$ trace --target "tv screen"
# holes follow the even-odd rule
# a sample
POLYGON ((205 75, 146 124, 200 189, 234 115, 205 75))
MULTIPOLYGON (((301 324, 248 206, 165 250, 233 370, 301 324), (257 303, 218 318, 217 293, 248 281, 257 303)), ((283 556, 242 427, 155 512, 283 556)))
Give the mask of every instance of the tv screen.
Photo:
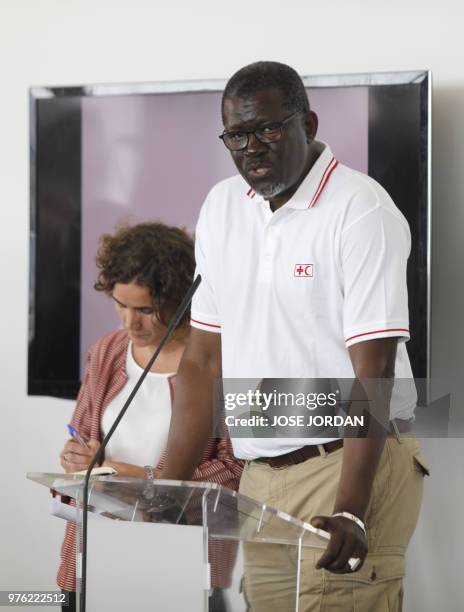
MULTIPOLYGON (((120 326, 110 299, 92 289, 96 278, 95 259, 99 237, 122 223, 156 220, 194 230, 198 212, 209 189, 220 180, 237 173, 229 154, 217 136, 221 133, 220 100, 225 81, 190 82, 66 87, 35 87, 30 89, 31 179, 29 353, 28 394, 75 398, 80 384, 86 351, 101 335, 120 326)), ((329 143, 338 161, 373 176, 388 191, 409 222, 412 236, 412 249, 408 265, 408 280, 411 338, 407 346, 415 377, 427 377, 429 368, 430 267, 430 73, 426 71, 304 77, 312 109, 319 115, 318 139, 329 143)))

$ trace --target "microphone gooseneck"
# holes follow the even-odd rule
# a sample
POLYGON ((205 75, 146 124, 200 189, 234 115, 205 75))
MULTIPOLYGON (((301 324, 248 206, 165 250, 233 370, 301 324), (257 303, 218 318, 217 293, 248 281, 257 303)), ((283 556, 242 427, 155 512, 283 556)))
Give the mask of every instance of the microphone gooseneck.
POLYGON ((84 479, 82 509, 82 531, 81 584, 79 608, 80 612, 85 612, 86 608, 86 587, 87 553, 88 497, 89 482, 92 469, 103 460, 104 450, 146 377, 161 351, 169 339, 182 318, 190 303, 197 289, 201 282, 201 275, 198 274, 172 318, 162 339, 149 361, 115 420, 89 464, 84 479))

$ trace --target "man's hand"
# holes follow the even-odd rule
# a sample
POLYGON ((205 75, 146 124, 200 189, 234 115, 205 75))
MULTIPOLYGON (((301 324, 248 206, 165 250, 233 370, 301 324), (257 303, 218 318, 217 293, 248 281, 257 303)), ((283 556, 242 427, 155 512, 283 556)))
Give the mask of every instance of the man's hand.
POLYGON ((311 518, 311 523, 314 527, 325 530, 331 534, 330 540, 324 553, 317 563, 316 569, 323 568, 333 573, 340 574, 353 572, 348 563, 349 558, 359 558, 360 562, 354 571, 358 571, 362 566, 368 551, 367 543, 367 539, 362 529, 353 521, 341 516, 334 517, 320 516, 311 518))
POLYGON ((60 455, 60 463, 66 473, 69 473, 86 469, 89 465, 92 458, 100 446, 100 442, 94 438, 87 441, 89 449, 83 446, 71 438, 66 443, 60 455))
MULTIPOLYGON (((362 519, 366 513, 376 472, 385 443, 385 436, 357 438, 345 437, 344 444, 342 468, 333 513, 349 512, 362 519)), ((380 413, 387 415, 388 422, 391 389, 393 382, 397 343, 397 338, 383 338, 358 343, 348 348, 356 378, 362 381, 373 379, 385 379, 385 386, 380 385, 381 395, 371 393, 373 389, 378 392, 379 385, 366 385, 366 394, 369 402, 378 402, 380 413)), ((326 550, 315 566, 339 574, 353 572, 347 562, 351 558, 359 558, 360 562, 354 571, 361 569, 367 554, 367 540, 363 531, 354 521, 342 516, 331 517, 319 516, 311 519, 311 524, 330 533, 331 538, 326 550)))

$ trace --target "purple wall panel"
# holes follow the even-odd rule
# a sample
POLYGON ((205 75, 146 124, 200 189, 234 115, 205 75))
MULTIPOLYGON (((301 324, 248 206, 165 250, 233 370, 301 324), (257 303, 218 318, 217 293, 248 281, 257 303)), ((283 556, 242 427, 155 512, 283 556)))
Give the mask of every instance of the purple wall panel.
MULTIPOLYGON (((89 346, 104 333, 118 327, 118 320, 110 300, 93 290, 96 275, 95 260, 99 236, 105 232, 112 232, 116 224, 126 221, 131 223, 157 219, 169 224, 179 225, 193 231, 200 206, 210 187, 220 180, 233 174, 235 169, 228 153, 218 138, 222 128, 220 120, 220 93, 182 93, 174 94, 83 98, 82 103, 82 262, 81 287, 81 366, 89 346)), ((367 173, 368 151, 368 92, 366 87, 310 90, 311 107, 319 114, 319 139, 329 143, 336 157, 349 166, 367 173)))
POLYGON ((329 144, 336 158, 344 164, 367 174, 368 168, 368 87, 354 87, 342 88, 323 88, 309 90, 311 107, 317 114, 319 118, 318 138, 329 144))

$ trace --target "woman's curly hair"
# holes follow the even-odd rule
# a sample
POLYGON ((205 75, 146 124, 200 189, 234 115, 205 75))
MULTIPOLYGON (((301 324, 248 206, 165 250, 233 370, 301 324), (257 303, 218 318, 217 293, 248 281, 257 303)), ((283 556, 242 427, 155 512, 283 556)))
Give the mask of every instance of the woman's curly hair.
MULTIPOLYGON (((147 288, 154 299, 157 319, 167 327, 170 318, 182 300, 192 282, 195 268, 193 239, 182 229, 157 222, 146 222, 135 225, 119 227, 113 235, 105 234, 100 237, 100 244, 96 259, 96 263, 99 273, 94 288, 110 295, 116 283, 128 284, 133 283, 147 288)), ((183 325, 189 322, 190 313, 188 309, 179 325, 183 325)))

